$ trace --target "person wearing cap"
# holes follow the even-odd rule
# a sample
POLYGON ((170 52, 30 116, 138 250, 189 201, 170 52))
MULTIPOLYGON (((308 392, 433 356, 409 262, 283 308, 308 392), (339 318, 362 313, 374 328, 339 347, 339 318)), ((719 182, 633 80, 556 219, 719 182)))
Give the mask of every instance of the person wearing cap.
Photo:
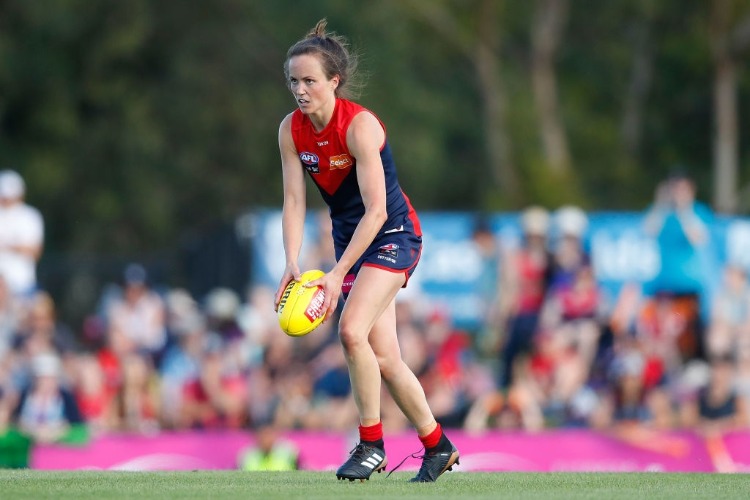
POLYGON ((530 206, 521 215, 522 237, 520 246, 508 255, 502 267, 503 275, 501 303, 500 310, 507 328, 505 343, 501 351, 501 371, 499 381, 500 388, 507 391, 512 381, 515 362, 519 355, 531 350, 538 327, 540 313, 548 291, 552 258, 548 248, 548 233, 550 225, 550 215, 546 209, 536 206, 530 206))
POLYGON ((44 236, 44 226, 42 216, 38 209, 25 203, 25 196, 26 188, 24 180, 15 170, 1 170, 0 175, 0 272, 14 295, 23 298, 28 296, 36 290, 37 286, 36 266, 41 256, 44 236))
POLYGON ((139 263, 131 263, 124 269, 122 295, 113 299, 107 310, 108 329, 107 334, 110 349, 119 356, 123 356, 136 352, 149 354, 157 364, 167 341, 166 306, 161 296, 153 289, 149 283, 146 269, 139 263))

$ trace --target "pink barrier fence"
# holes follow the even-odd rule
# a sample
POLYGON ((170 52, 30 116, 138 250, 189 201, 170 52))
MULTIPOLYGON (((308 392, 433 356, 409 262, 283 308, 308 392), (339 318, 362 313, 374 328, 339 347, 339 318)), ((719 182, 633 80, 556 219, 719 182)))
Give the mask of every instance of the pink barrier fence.
MULTIPOLYGON (((476 435, 451 430, 450 436, 461 452, 460 471, 622 471, 687 472, 750 472, 750 431, 733 433, 720 438, 708 439, 693 433, 653 433, 641 431, 615 435, 582 430, 560 430, 533 434, 514 432, 492 432, 476 435)), ((235 469, 240 452, 255 441, 252 434, 240 432, 186 432, 182 433, 162 433, 154 436, 120 435, 96 438, 85 447, 39 446, 32 452, 31 467, 37 469, 61 470, 100 469, 123 470, 202 470, 235 469)), ((356 438, 352 435, 298 432, 286 434, 284 438, 298 444, 302 468, 308 470, 333 470, 345 459, 356 438)), ((421 448, 414 434, 386 435, 386 449, 392 466, 421 448)), ((417 470, 420 460, 410 458, 402 466, 402 470, 417 470)))

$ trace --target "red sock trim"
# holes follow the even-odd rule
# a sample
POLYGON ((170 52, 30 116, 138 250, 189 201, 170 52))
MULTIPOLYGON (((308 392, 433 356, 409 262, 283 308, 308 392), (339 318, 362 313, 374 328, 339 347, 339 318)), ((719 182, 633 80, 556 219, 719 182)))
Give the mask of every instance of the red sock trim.
POLYGON ((419 438, 425 448, 426 449, 433 448, 437 446, 439 442, 442 435, 442 429, 440 424, 438 423, 435 429, 429 434, 425 436, 420 436, 419 438))
POLYGON ((377 424, 370 426, 365 427, 360 425, 359 428, 360 440, 370 442, 377 441, 383 439, 383 431, 382 422, 378 422, 377 424))

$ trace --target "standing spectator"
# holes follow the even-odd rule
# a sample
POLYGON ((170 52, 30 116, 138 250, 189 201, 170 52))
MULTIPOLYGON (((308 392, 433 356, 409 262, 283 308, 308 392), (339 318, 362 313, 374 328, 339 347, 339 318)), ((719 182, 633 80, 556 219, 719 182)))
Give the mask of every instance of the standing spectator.
POLYGON ((681 171, 677 171, 658 186, 654 202, 645 215, 644 225, 646 233, 657 239, 660 256, 660 271, 652 281, 646 284, 646 292, 652 296, 661 295, 668 299, 681 314, 688 314, 689 320, 680 340, 682 353, 685 358, 699 357, 703 355, 702 334, 702 317, 708 308, 708 293, 712 278, 718 272, 713 261, 709 229, 714 215, 707 206, 696 200, 696 188, 693 180, 681 171))
POLYGON ((0 273, 5 279, 13 294, 20 297, 25 297, 34 291, 37 287, 36 266, 42 253, 44 234, 43 218, 37 209, 25 203, 25 184, 23 178, 16 172, 12 170, 2 170, 0 174, 0 273))
POLYGON ((551 256, 547 248, 549 224, 549 213, 541 207, 529 207, 522 215, 523 240, 521 245, 517 250, 510 252, 502 266, 503 274, 501 305, 501 316, 507 328, 505 342, 501 352, 501 372, 498 386, 506 391, 511 384, 515 360, 520 354, 531 351, 538 327, 541 310, 544 303, 549 284, 551 264, 551 256))
POLYGON ((583 210, 574 206, 565 206, 558 209, 554 215, 556 234, 556 240, 554 245, 550 287, 556 291, 571 287, 578 277, 579 272, 591 267, 590 255, 585 247, 584 239, 588 226, 588 218, 583 210))
POLYGON ((474 223, 471 238, 480 260, 482 270, 476 284, 476 290, 479 300, 479 314, 482 322, 480 331, 475 333, 480 335, 479 341, 486 342, 494 337, 493 333, 500 328, 498 307, 500 287, 499 288, 502 258, 500 245, 498 239, 492 229, 490 222, 486 216, 480 216, 474 223))
POLYGON ((5 279, 0 274, 0 361, 10 349, 20 321, 20 308, 18 302, 11 292, 5 279))
POLYGON ((676 171, 665 181, 658 186, 653 205, 647 211, 644 222, 646 233, 657 238, 661 259, 661 270, 650 286, 653 293, 665 292, 677 295, 690 295, 699 296, 704 290, 709 269, 704 269, 701 264, 701 252, 710 244, 709 225, 713 217, 709 207, 696 200, 696 188, 694 182, 684 172, 676 171))

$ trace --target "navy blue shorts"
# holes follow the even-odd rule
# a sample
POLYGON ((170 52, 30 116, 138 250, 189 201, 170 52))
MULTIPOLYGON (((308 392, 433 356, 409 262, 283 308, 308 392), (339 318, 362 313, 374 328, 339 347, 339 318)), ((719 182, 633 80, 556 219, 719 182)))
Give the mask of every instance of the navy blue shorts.
MULTIPOLYGON (((351 268, 345 277, 342 286, 342 292, 345 299, 346 299, 355 281, 357 274, 362 266, 370 266, 397 273, 404 273, 405 277, 404 287, 413 273, 421 256, 422 244, 422 238, 413 232, 402 230, 379 235, 351 268)), ((336 248, 336 258, 339 259, 345 248, 336 248)))

